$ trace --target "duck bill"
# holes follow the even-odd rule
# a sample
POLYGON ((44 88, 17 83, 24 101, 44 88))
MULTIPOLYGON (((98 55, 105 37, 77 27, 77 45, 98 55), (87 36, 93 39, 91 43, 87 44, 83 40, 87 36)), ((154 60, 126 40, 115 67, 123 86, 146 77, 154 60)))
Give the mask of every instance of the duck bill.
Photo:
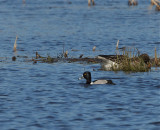
POLYGON ((79 80, 84 79, 83 74, 79 79, 78 77, 79 80))

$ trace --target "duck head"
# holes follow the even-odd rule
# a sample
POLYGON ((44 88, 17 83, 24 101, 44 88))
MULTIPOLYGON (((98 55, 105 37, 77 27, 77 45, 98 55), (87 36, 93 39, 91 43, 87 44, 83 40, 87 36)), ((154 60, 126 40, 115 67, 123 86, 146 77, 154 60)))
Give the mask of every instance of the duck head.
POLYGON ((86 84, 90 84, 91 82, 91 73, 89 71, 85 71, 87 72, 84 72, 81 78, 78 79, 82 79, 85 78, 86 80, 86 84))

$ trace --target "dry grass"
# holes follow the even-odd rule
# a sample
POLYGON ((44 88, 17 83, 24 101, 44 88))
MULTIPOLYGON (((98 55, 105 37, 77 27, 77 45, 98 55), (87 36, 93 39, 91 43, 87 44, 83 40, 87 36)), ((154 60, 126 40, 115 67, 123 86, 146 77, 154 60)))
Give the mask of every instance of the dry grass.
POLYGON ((96 50, 96 46, 94 46, 92 50, 95 51, 96 50))
POLYGON ((125 57, 121 62, 118 67, 114 66, 113 66, 112 70, 115 71, 124 71, 139 72, 145 72, 149 71, 149 69, 147 65, 146 65, 142 59, 137 57, 138 58, 130 58, 126 56, 125 57))
POLYGON ((136 0, 129 0, 128 3, 129 6, 133 6, 131 5, 136 6, 138 5, 138 1, 136 0))
POLYGON ((155 49, 155 56, 152 60, 151 58, 151 62, 152 66, 156 67, 160 67, 160 58, 158 58, 157 51, 156 47, 155 49))
POLYGON ((95 4, 94 0, 88 0, 88 6, 91 6, 91 2, 93 6, 94 4, 95 6, 95 4))
POLYGON ((156 0, 151 0, 151 4, 152 6, 155 5, 156 6, 156 10, 159 11, 160 11, 160 1, 156 0))
POLYGON ((138 49, 134 48, 133 50, 133 48, 129 48, 127 51, 125 47, 125 50, 123 50, 123 60, 122 58, 120 59, 118 54, 117 56, 117 61, 116 61, 118 64, 118 68, 117 66, 113 66, 112 69, 114 71, 125 71, 140 72, 145 72, 149 71, 150 67, 145 63, 143 58, 140 55, 139 57, 139 53, 138 49))

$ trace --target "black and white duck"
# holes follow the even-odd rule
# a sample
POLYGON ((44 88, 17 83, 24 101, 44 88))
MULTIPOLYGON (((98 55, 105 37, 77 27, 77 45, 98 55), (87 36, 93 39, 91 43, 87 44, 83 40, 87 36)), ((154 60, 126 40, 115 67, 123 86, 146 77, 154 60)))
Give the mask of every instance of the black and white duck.
POLYGON ((91 73, 88 71, 87 71, 83 73, 82 77, 79 78, 79 80, 85 78, 86 80, 86 84, 92 84, 90 85, 99 84, 109 84, 116 85, 111 81, 113 80, 105 80, 103 79, 99 80, 91 81, 91 73))

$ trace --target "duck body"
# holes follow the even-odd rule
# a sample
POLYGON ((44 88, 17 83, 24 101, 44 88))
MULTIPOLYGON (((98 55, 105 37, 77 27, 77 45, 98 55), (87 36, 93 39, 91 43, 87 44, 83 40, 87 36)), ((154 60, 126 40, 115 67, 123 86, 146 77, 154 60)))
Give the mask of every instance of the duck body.
POLYGON ((92 84, 90 85, 99 84, 113 84, 113 85, 115 84, 111 81, 113 80, 101 80, 103 79, 99 80, 96 80, 92 82, 91 79, 91 73, 89 71, 85 71, 87 72, 84 72, 81 78, 78 79, 80 79, 85 78, 86 80, 86 84, 92 84))
POLYGON ((111 81, 113 80, 96 80, 90 83, 91 84, 115 84, 111 81))

